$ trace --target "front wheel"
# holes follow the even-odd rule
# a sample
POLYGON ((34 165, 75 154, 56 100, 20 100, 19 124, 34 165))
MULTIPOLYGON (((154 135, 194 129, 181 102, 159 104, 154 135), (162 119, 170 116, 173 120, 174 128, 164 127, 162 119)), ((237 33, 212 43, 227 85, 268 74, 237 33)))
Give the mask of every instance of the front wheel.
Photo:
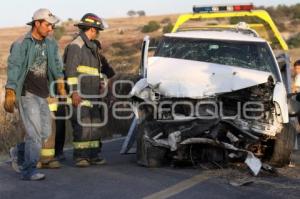
POLYGON ((294 145, 296 130, 294 126, 290 123, 288 124, 284 124, 284 127, 281 133, 278 134, 276 138, 273 150, 273 153, 270 162, 273 165, 278 167, 282 167, 290 163, 290 158, 294 145))
POLYGON ((163 165, 166 161, 166 156, 167 150, 164 148, 156 146, 154 146, 148 141, 147 141, 146 137, 151 138, 161 132, 161 128, 159 124, 156 122, 153 122, 145 121, 138 125, 137 144, 137 163, 144 166, 149 167, 159 167, 163 165))

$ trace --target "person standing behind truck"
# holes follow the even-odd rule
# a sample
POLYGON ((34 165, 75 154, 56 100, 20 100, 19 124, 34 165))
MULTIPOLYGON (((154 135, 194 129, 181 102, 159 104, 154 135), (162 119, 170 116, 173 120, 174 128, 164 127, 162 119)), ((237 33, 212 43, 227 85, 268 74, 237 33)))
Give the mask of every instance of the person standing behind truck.
POLYGON ((300 92, 300 60, 296 60, 298 61, 295 61, 293 67, 294 65, 294 81, 293 88, 293 92, 300 92))
POLYGON ((31 21, 26 24, 32 26, 32 29, 24 36, 20 38, 12 44, 8 58, 7 79, 4 107, 7 112, 14 113, 15 104, 18 104, 18 108, 20 113, 21 119, 25 128, 25 134, 24 141, 11 150, 13 157, 13 162, 16 162, 17 154, 24 154, 20 161, 21 171, 21 179, 26 180, 41 180, 45 179, 45 175, 38 172, 36 167, 39 160, 43 141, 47 139, 51 133, 51 117, 48 105, 47 98, 50 92, 50 85, 56 81, 57 89, 60 95, 65 96, 66 94, 63 81, 62 62, 58 52, 57 42, 48 36, 53 30, 55 24, 60 20, 47 9, 38 9, 34 14, 31 21), (25 151, 21 153, 19 151, 25 151))
POLYGON ((55 119, 56 132, 55 141, 55 158, 59 161, 64 161, 66 158, 63 151, 64 147, 65 140, 66 134, 66 120, 64 119, 62 119, 66 117, 66 109, 67 109, 66 105, 60 104, 59 104, 55 113, 55 116, 60 118, 59 119, 55 119))

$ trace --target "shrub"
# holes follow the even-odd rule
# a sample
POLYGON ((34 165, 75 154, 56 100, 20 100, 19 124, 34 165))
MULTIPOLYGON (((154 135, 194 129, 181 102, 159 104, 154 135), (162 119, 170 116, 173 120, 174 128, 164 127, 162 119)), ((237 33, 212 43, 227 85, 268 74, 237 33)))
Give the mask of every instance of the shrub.
POLYGON ((215 22, 214 22, 209 22, 205 25, 210 26, 215 26, 219 24, 215 22))
POLYGON ((168 24, 171 23, 171 19, 167 17, 168 18, 163 18, 160 23, 164 24, 168 24))
POLYGON ((144 10, 139 10, 141 11, 136 11, 137 15, 141 17, 142 16, 146 16, 146 14, 144 10))
POLYGON ((295 35, 289 39, 288 40, 287 42, 290 48, 295 48, 300 47, 300 33, 299 33, 295 35))
POLYGON ((160 24, 158 22, 154 21, 150 21, 148 24, 143 26, 142 31, 144 33, 154 32, 155 31, 159 29, 160 28, 160 24))
POLYGON ((294 19, 300 19, 300 4, 296 4, 298 5, 292 6, 292 15, 294 19))
POLYGON ((172 31, 173 27, 174 27, 172 23, 168 23, 167 25, 163 27, 163 33, 170 33, 172 31))
POLYGON ((133 10, 129 10, 127 13, 128 16, 131 17, 135 16, 137 13, 133 10))

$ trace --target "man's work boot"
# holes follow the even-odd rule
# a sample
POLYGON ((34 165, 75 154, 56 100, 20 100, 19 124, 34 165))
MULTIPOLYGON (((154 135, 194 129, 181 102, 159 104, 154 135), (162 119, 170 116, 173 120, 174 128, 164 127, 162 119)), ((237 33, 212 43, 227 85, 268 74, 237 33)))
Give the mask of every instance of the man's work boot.
POLYGON ((103 165, 107 163, 105 159, 100 157, 98 157, 90 159, 90 163, 93 165, 103 165))
POLYGON ((59 161, 55 159, 51 159, 53 160, 44 161, 40 161, 38 162, 36 167, 39 169, 57 169, 61 167, 61 165, 59 161))
POLYGON ((75 166, 78 167, 89 167, 90 166, 90 162, 86 159, 79 158, 79 159, 74 160, 76 161, 75 166))

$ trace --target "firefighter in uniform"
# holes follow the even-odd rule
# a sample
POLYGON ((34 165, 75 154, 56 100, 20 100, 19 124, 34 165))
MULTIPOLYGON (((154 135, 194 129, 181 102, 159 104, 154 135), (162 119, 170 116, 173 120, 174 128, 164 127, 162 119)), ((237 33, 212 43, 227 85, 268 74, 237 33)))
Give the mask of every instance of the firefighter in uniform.
POLYGON ((101 123, 101 107, 95 104, 102 100, 100 96, 104 79, 109 79, 115 75, 114 70, 109 65, 106 59, 100 52, 100 42, 95 39, 99 36, 99 31, 104 30, 107 26, 103 19, 92 13, 84 14, 79 24, 75 24, 80 30, 78 35, 74 39, 66 48, 64 54, 64 60, 66 76, 72 102, 73 110, 71 121, 73 129, 73 143, 74 151, 73 156, 75 161, 75 165, 79 167, 86 167, 92 165, 90 164, 99 165, 105 163, 105 160, 99 156, 101 145, 100 138, 101 130, 99 126, 92 124, 97 124, 101 123))

